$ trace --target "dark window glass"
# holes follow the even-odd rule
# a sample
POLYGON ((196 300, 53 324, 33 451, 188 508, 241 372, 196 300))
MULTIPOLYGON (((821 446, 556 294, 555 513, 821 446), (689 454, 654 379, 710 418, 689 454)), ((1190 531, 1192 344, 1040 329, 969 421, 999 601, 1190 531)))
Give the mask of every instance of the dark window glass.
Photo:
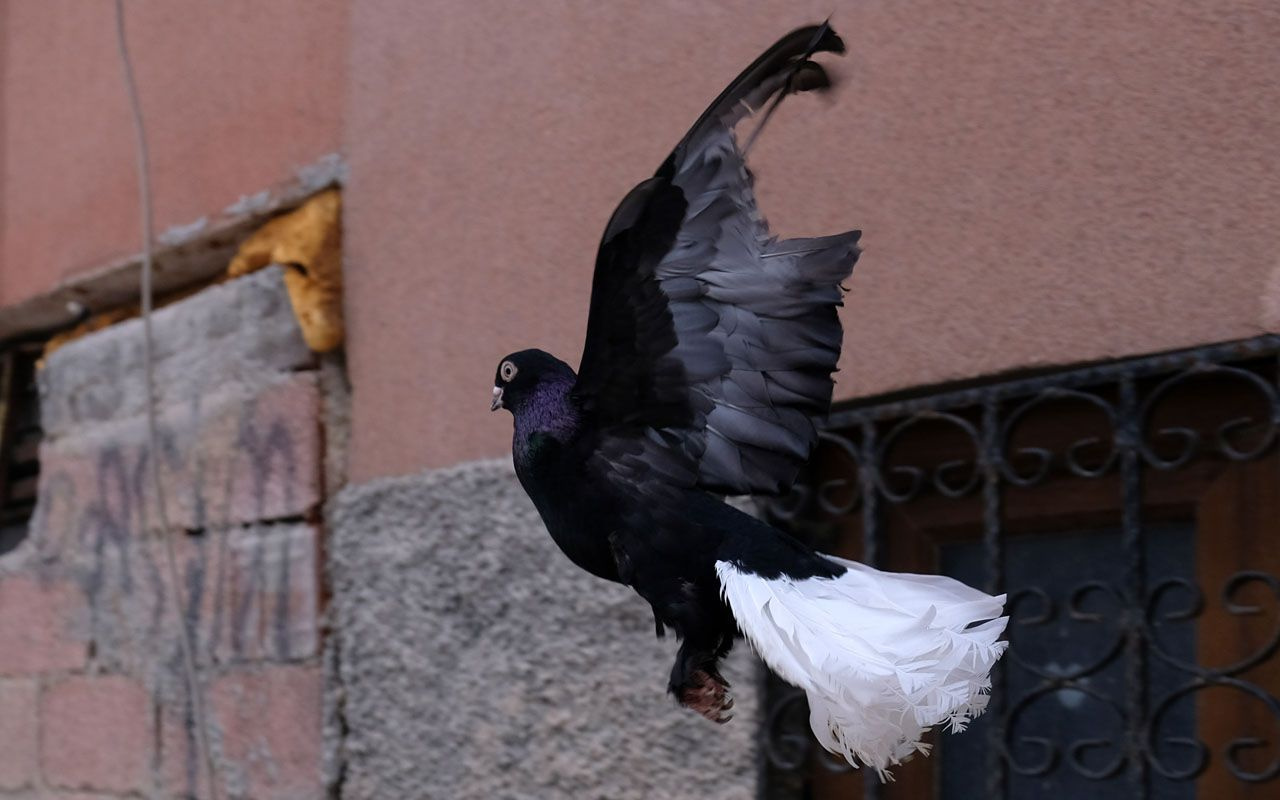
POLYGON ((38 455, 41 436, 38 395, 35 379, 37 347, 23 346, 0 352, 0 556, 15 549, 27 535, 28 523, 36 502, 39 467, 38 455))
MULTIPOLYGON (((1126 656, 1124 652, 1125 626, 1130 614, 1144 614, 1144 609, 1127 608, 1123 598, 1125 558, 1118 528, 1010 537, 1005 546, 1007 590, 1011 601, 1005 694, 1010 716, 1005 738, 1010 754, 1010 793, 1012 797, 1085 798, 1092 800, 1131 800, 1133 791, 1124 778, 1126 656)), ((975 787, 984 785, 993 717, 986 715, 975 721, 966 735, 938 737, 941 763, 940 800, 973 800, 975 787)), ((1167 578, 1195 580, 1193 527, 1186 524, 1149 527, 1143 541, 1147 570, 1167 578)), ((974 586, 982 586, 987 570, 981 543, 974 541, 941 546, 940 571, 974 586)), ((1147 659, 1144 671, 1148 694, 1163 698, 1187 680, 1161 659, 1147 659)), ((1193 663, 1196 659, 1195 619, 1169 626, 1161 640, 1174 656, 1193 663)), ((1165 737, 1193 738, 1196 730, 1193 703, 1177 703, 1163 719, 1162 731, 1165 737)), ((1152 795, 1163 800, 1189 800, 1195 797, 1194 783, 1167 781, 1156 775, 1152 795)))

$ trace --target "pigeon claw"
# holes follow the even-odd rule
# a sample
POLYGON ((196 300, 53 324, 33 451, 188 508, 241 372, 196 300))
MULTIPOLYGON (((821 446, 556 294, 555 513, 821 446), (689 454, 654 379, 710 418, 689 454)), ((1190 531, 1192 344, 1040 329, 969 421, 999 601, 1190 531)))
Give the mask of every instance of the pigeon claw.
POLYGON ((690 677, 689 683, 678 691, 677 696, 681 705, 694 711, 709 720, 718 724, 724 724, 732 718, 730 711, 733 707, 733 701, 728 692, 728 684, 723 679, 704 670, 697 670, 690 677))

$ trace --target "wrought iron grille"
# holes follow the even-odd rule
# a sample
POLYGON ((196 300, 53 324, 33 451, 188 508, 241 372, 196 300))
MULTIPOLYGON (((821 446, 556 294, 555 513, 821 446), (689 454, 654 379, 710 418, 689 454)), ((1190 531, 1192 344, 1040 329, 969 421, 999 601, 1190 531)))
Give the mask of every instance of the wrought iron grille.
POLYGON ((34 509, 39 468, 38 453, 41 436, 39 424, 38 397, 35 382, 35 363, 39 353, 38 347, 28 344, 0 350, 0 555, 14 549, 26 535, 27 523, 34 509))
POLYGON ((944 572, 1009 598, 1009 651, 994 675, 990 708, 965 734, 934 737, 935 755, 902 766, 893 785, 850 771, 812 741, 803 694, 770 678, 763 723, 766 798, 1107 798, 1280 797, 1280 447, 1280 335, 1267 337, 854 407, 833 413, 810 471, 789 495, 767 504, 766 513, 818 547, 892 570, 944 572))

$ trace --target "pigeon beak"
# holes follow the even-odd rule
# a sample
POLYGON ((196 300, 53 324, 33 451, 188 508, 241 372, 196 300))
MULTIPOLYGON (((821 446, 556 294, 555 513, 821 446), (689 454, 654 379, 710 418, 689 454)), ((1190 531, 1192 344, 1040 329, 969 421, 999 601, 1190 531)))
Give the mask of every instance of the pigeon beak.
POLYGON ((495 411, 503 407, 502 397, 503 399, 503 390, 499 387, 493 387, 493 397, 491 405, 491 411, 495 411))

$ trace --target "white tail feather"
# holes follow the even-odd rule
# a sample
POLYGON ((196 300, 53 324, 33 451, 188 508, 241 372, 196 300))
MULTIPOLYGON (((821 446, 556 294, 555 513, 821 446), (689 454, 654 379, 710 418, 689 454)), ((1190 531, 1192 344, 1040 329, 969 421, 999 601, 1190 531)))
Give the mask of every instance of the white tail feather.
POLYGON ((766 579, 721 560, 715 564, 723 593, 741 629, 763 659, 781 678, 806 691, 811 711, 811 725, 820 744, 854 764, 871 766, 888 780, 887 768, 929 747, 920 741, 925 729, 944 723, 956 733, 987 707, 991 669, 1007 645, 999 639, 1008 620, 1002 615, 1005 596, 992 597, 944 576, 884 573, 862 564, 826 556, 847 570, 837 578, 766 579))

